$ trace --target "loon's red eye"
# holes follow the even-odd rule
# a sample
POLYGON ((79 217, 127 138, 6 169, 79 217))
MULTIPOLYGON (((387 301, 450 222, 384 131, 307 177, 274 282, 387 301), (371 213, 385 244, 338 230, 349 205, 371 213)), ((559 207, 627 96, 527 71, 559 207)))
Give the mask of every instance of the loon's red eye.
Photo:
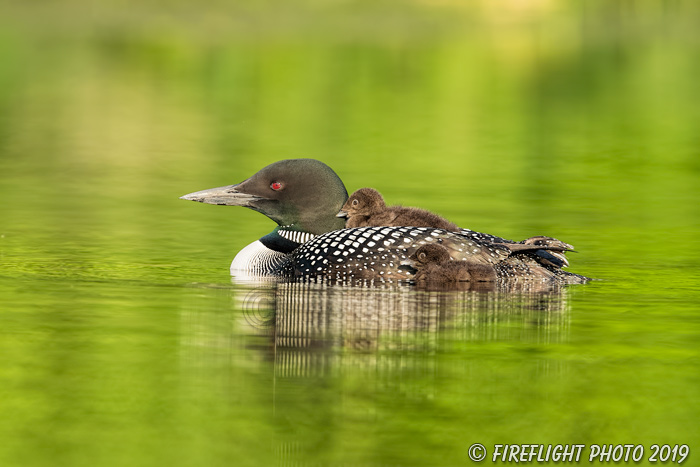
POLYGON ((281 189, 282 189, 282 183, 278 182, 272 182, 270 186, 273 190, 277 191, 281 189))

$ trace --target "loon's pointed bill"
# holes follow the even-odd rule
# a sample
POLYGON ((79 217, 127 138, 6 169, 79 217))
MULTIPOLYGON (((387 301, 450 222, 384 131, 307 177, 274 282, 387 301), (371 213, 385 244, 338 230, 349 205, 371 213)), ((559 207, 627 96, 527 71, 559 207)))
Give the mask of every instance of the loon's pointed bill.
POLYGON ((250 207, 252 202, 264 199, 263 197, 239 191, 236 189, 238 185, 225 186, 198 191, 181 196, 180 199, 188 200, 216 205, 225 205, 250 207))

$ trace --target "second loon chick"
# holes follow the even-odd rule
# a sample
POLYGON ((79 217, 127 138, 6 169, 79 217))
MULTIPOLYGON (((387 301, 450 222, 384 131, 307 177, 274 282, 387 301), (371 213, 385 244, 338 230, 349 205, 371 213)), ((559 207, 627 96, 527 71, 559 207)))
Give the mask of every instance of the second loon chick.
POLYGON ((423 209, 399 206, 387 206, 382 196, 378 191, 371 188, 360 188, 350 196, 336 217, 347 217, 346 228, 380 226, 402 226, 438 228, 455 232, 462 231, 457 225, 438 215, 423 209))
POLYGON ((429 282, 441 284, 460 282, 495 282, 497 278, 496 269, 490 264, 468 261, 456 261, 451 259, 448 249, 440 244, 428 244, 421 247, 410 256, 407 262, 417 269, 414 280, 419 286, 429 282))

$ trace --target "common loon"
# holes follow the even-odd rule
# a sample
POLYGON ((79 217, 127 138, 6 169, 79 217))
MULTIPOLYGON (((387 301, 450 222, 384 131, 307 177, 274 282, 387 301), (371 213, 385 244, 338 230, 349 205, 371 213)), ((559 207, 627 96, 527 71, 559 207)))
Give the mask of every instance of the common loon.
POLYGON ((496 282, 497 274, 493 265, 470 261, 456 261, 451 259, 448 249, 444 245, 432 243, 421 247, 410 256, 406 262, 414 267, 417 271, 414 277, 415 284, 422 285, 432 283, 446 284, 460 282, 496 282))
POLYGON ((273 231, 241 250, 230 265, 232 274, 271 275, 301 279, 336 279, 344 281, 358 279, 378 279, 384 281, 411 280, 416 269, 400 264, 420 247, 429 243, 440 243, 448 248, 453 259, 476 261, 493 264, 500 278, 524 279, 533 278, 562 283, 584 283, 589 279, 560 269, 568 264, 562 252, 571 249, 570 245, 551 238, 551 244, 547 244, 548 237, 535 237, 540 244, 517 243, 502 238, 465 229, 456 232, 430 227, 373 227, 345 228, 345 221, 337 216, 348 197, 347 190, 338 175, 324 163, 313 159, 292 159, 274 162, 239 184, 199 191, 185 195, 180 198, 209 204, 243 206, 258 211, 275 221, 278 225, 273 231))
POLYGON ((459 226, 427 210, 416 208, 400 206, 387 206, 382 196, 377 190, 370 188, 361 188, 350 195, 350 196, 337 215, 339 217, 346 217, 346 227, 389 226, 407 226, 440 228, 451 231, 460 231, 459 226))

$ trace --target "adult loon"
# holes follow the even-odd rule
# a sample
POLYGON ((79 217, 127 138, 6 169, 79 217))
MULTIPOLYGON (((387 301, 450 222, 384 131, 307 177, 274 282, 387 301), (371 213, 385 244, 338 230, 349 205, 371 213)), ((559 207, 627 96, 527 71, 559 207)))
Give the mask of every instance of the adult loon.
POLYGON ((231 274, 272 275, 302 279, 337 279, 343 281, 358 279, 379 279, 383 281, 411 280, 416 270, 402 263, 420 247, 430 243, 438 243, 447 246, 453 259, 476 261, 494 265, 501 279, 538 279, 561 283, 584 283, 589 279, 560 269, 568 264, 562 252, 573 247, 550 237, 536 237, 520 243, 466 229, 455 232, 431 227, 375 227, 345 228, 345 221, 337 216, 349 196, 339 176, 324 163, 313 159, 291 159, 274 162, 239 184, 209 189, 184 195, 181 199, 219 205, 244 206, 262 213, 279 224, 273 231, 247 246, 237 254, 231 265, 231 274))

